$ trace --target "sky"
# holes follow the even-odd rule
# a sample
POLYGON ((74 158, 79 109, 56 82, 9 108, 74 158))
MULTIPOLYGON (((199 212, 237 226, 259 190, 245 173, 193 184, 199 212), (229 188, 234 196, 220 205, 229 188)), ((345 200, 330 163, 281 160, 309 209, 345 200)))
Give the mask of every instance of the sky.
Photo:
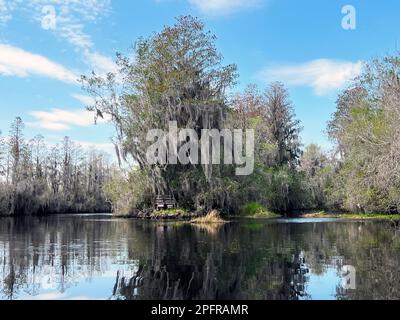
POLYGON ((110 138, 113 133, 112 125, 105 123, 93 124, 93 115, 84 110, 91 100, 76 81, 80 76, 93 70, 101 74, 115 70, 114 59, 116 52, 128 53, 136 39, 150 35, 173 23, 175 17, 188 14, 199 17, 217 37, 217 44, 226 64, 233 63, 237 64, 240 76, 238 84, 233 91, 241 91, 249 84, 257 84, 262 90, 272 81, 281 81, 288 87, 297 117, 301 120, 303 128, 302 138, 303 144, 316 143, 329 150, 331 145, 324 131, 334 109, 338 93, 355 77, 361 72, 363 64, 372 58, 396 52, 400 43, 400 1, 396 0, 323 0, 98 0, 0 0, 0 129, 4 135, 8 133, 10 124, 17 115, 25 121, 25 136, 29 138, 41 133, 49 143, 56 143, 67 135, 85 147, 93 146, 112 153, 110 138))

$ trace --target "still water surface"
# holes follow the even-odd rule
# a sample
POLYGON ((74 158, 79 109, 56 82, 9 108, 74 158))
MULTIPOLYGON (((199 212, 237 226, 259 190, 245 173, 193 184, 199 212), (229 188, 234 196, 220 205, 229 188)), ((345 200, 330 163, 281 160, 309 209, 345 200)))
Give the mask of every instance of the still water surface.
POLYGON ((265 221, 246 220, 236 221, 218 227, 173 223, 147 222, 131 220, 115 219, 107 215, 91 215, 71 216, 66 215, 43 218, 0 219, 0 299, 282 299, 286 300, 313 299, 400 299, 400 230, 389 222, 347 221, 320 219, 310 220, 305 219, 265 221))

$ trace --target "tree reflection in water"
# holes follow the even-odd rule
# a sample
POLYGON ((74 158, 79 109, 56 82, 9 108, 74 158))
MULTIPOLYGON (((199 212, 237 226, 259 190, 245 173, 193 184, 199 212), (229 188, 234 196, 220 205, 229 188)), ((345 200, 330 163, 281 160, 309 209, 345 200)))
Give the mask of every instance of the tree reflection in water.
POLYGON ((289 300, 325 298, 348 299, 400 299, 400 237, 394 226, 384 223, 370 222, 277 223, 273 222, 241 221, 207 228, 185 224, 144 222, 91 216, 79 217, 58 216, 48 218, 0 219, 0 299, 45 298, 51 293, 55 298, 74 298, 72 292, 85 290, 85 298, 122 299, 279 299, 289 300), (353 265, 357 271, 356 290, 345 290, 340 286, 342 265, 353 265), (312 284, 314 279, 323 279, 317 291, 312 284), (333 271, 334 277, 327 277, 333 271))

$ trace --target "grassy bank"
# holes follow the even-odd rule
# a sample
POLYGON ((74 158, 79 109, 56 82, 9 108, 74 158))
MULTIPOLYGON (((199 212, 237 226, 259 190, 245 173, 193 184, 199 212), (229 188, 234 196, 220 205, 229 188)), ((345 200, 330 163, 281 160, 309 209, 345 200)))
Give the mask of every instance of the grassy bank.
POLYGON ((318 212, 314 212, 301 214, 300 218, 333 218, 346 219, 369 220, 381 220, 400 221, 400 214, 393 214, 371 213, 366 214, 360 213, 329 213, 322 211, 318 212))
POLYGON ((239 217, 248 218, 273 219, 282 217, 281 215, 270 211, 261 204, 256 202, 252 202, 245 205, 241 208, 239 217))

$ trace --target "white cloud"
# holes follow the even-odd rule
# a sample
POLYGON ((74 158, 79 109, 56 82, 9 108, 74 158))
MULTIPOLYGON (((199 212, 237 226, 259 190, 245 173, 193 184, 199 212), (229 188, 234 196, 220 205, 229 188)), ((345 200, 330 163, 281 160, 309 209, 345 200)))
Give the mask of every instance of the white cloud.
POLYGON ((72 45, 79 49, 84 49, 88 50, 88 49, 93 47, 93 43, 90 36, 84 33, 83 29, 85 25, 77 23, 62 23, 63 19, 57 19, 59 28, 57 26, 54 30, 60 37, 64 39, 72 45))
POLYGON ((230 14, 239 10, 254 8, 260 6, 265 1, 261 0, 189 0, 189 2, 205 14, 210 15, 225 15, 230 14))
POLYGON ((307 86, 312 88, 317 95, 324 95, 333 91, 344 87, 349 81, 358 76, 361 72, 363 64, 361 61, 355 62, 341 61, 325 59, 319 59, 300 64, 275 67, 269 67, 261 72, 261 77, 265 82, 277 81, 281 81, 286 84, 294 86, 307 86))
POLYGON ((98 75, 105 75, 109 73, 117 73, 118 70, 117 65, 111 58, 107 57, 96 52, 86 52, 85 54, 85 58, 87 62, 98 75))
POLYGON ((12 17, 8 7, 6 4, 5 0, 0 0, 0 28, 3 24, 4 26, 12 17))
POLYGON ((0 0, 0 26, 7 23, 12 17, 12 11, 21 10, 28 14, 30 19, 37 21, 44 30, 51 32, 59 38, 64 40, 73 46, 77 52, 80 52, 85 62, 100 75, 115 71, 116 69, 115 65, 111 59, 95 51, 93 41, 90 35, 85 32, 85 25, 88 23, 96 23, 108 15, 111 11, 111 0, 87 0, 83 1, 75 0, 8 0, 0 0))
MULTIPOLYGON (((116 65, 112 59, 95 51, 93 42, 91 36, 84 31, 85 27, 85 23, 92 23, 102 19, 110 13, 111 9, 111 0, 84 0, 86 1, 57 0, 53 5, 55 9, 55 28, 51 29, 54 34, 70 43, 79 52, 81 52, 84 60, 94 71, 100 75, 104 75, 110 72, 116 72, 116 65)), ((42 23, 45 16, 42 11, 35 10, 36 20, 42 23)), ((48 2, 48 0, 31 0, 31 2, 37 2, 36 7, 44 7, 48 2)))
MULTIPOLYGON (((29 127, 45 129, 51 131, 63 131, 71 129, 73 126, 86 127, 94 125, 94 113, 89 111, 80 109, 74 110, 69 111, 60 109, 53 109, 50 111, 34 111, 29 114, 35 118, 35 122, 28 122, 27 124, 29 127)), ((97 123, 105 123, 108 121, 105 119, 98 119, 97 123)))
POLYGON ((79 78, 76 74, 61 65, 50 60, 40 55, 34 54, 12 46, 3 44, 0 44, 0 75, 10 76, 27 77, 34 75, 43 76, 69 83, 76 83, 79 78))
POLYGON ((5 16, 8 16, 8 20, 12 18, 12 12, 19 10, 23 10, 31 13, 33 18, 41 22, 43 17, 47 15, 50 12, 47 10, 43 10, 43 8, 51 6, 55 9, 57 19, 72 23, 78 19, 86 21, 95 21, 105 16, 111 12, 111 0, 86 0, 82 1, 78 0, 0 0, 0 20, 5 16))
POLYGON ((95 104, 95 99, 89 96, 78 94, 73 94, 72 97, 79 101, 84 105, 87 106, 91 106, 95 104))

